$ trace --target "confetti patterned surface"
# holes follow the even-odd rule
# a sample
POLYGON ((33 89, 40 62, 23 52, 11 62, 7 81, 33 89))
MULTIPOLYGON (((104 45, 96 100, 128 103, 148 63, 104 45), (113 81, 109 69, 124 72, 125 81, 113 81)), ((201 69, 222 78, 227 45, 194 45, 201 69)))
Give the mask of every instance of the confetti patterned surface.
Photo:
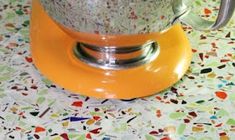
MULTIPOLYGON (((172 87, 159 94, 150 97, 138 99, 130 102, 125 102, 118 100, 99 100, 87 97, 72 94, 55 85, 40 74, 34 66, 29 49, 29 17, 31 4, 29 0, 0 0, 0 140, 14 139, 19 140, 33 140, 37 139, 48 140, 88 140, 92 139, 111 140, 122 139, 127 140, 131 139, 162 140, 230 140, 235 139, 235 49, 235 20, 231 21, 227 27, 218 31, 206 32, 202 32, 196 31, 186 26, 184 28, 192 44, 193 58, 190 69, 181 81, 172 87)), ((218 9, 212 1, 208 0, 196 0, 195 4, 197 12, 207 18, 213 18, 218 9)))

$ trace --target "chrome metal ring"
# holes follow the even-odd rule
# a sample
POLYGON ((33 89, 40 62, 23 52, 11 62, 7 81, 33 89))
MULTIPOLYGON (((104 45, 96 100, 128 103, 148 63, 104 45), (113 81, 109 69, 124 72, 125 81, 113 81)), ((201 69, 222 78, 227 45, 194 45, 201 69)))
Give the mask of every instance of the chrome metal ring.
POLYGON ((124 47, 106 46, 102 46, 104 47, 90 45, 82 43, 77 43, 73 50, 76 57, 83 62, 89 65, 97 68, 108 69, 124 69, 136 67, 150 62, 154 60, 157 56, 159 52, 159 48, 156 42, 150 42, 140 46, 124 47))

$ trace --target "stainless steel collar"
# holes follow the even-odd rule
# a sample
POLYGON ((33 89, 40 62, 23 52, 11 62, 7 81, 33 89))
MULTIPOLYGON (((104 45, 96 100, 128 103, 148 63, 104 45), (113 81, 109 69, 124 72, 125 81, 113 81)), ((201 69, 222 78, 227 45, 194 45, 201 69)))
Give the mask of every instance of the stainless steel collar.
POLYGON ((149 63, 155 59, 158 56, 159 50, 158 44, 154 42, 150 42, 140 46, 124 47, 106 46, 102 46, 104 47, 90 45, 81 43, 77 43, 76 47, 74 47, 74 53, 77 58, 83 62, 89 65, 97 68, 108 69, 125 69, 135 67, 149 63))

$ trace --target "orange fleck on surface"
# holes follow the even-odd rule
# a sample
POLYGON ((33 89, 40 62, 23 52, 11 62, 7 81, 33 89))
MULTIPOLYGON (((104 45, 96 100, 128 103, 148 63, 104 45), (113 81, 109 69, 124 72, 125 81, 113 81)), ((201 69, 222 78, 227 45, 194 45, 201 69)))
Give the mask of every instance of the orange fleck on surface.
POLYGON ((227 136, 222 136, 221 135, 220 140, 229 140, 231 139, 227 136))
POLYGON ((194 53, 198 51, 196 49, 192 49, 193 54, 194 53))
POLYGON ((45 128, 41 127, 39 127, 39 126, 35 128, 35 132, 37 133, 46 131, 45 130, 45 128))
POLYGON ((159 118, 162 116, 161 111, 162 110, 157 110, 156 112, 156 116, 159 118))
POLYGON ((204 128, 202 127, 193 127, 192 130, 194 132, 200 132, 204 130, 204 128))
POLYGON ((215 91, 216 96, 221 99, 226 99, 227 98, 227 94, 225 92, 221 91, 217 91, 216 93, 215 91))
POLYGON ((210 10, 207 8, 205 8, 204 11, 205 14, 207 15, 212 13, 211 10, 210 10))
POLYGON ((166 17, 162 15, 160 18, 162 20, 166 17))
POLYGON ((95 121, 94 119, 90 119, 86 122, 87 125, 91 125, 96 122, 95 121))
POLYGON ((158 100, 161 100, 161 97, 159 96, 154 97, 158 100))

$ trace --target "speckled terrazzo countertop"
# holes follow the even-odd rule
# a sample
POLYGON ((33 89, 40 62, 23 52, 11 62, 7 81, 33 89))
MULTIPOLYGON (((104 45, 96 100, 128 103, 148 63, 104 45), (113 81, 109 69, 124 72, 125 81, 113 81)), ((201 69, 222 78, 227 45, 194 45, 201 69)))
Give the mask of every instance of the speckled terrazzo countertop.
MULTIPOLYGON (((188 27, 184 27, 185 31, 190 39, 194 53, 191 68, 180 82, 171 88, 159 94, 149 97, 135 100, 131 102, 124 102, 117 100, 99 100, 87 97, 72 94, 55 85, 40 74, 33 65, 29 49, 29 24, 30 0, 0 0, 0 139, 32 140, 36 139, 49 140, 70 140, 100 139, 105 140, 120 139, 129 140, 144 139, 151 140, 155 139, 166 140, 231 140, 235 139, 235 30, 235 17, 227 27, 219 31, 207 32, 203 32, 195 31, 188 27)), ((212 7, 211 0, 195 0, 196 9, 204 16, 213 18, 212 12, 218 8, 212 7)))

